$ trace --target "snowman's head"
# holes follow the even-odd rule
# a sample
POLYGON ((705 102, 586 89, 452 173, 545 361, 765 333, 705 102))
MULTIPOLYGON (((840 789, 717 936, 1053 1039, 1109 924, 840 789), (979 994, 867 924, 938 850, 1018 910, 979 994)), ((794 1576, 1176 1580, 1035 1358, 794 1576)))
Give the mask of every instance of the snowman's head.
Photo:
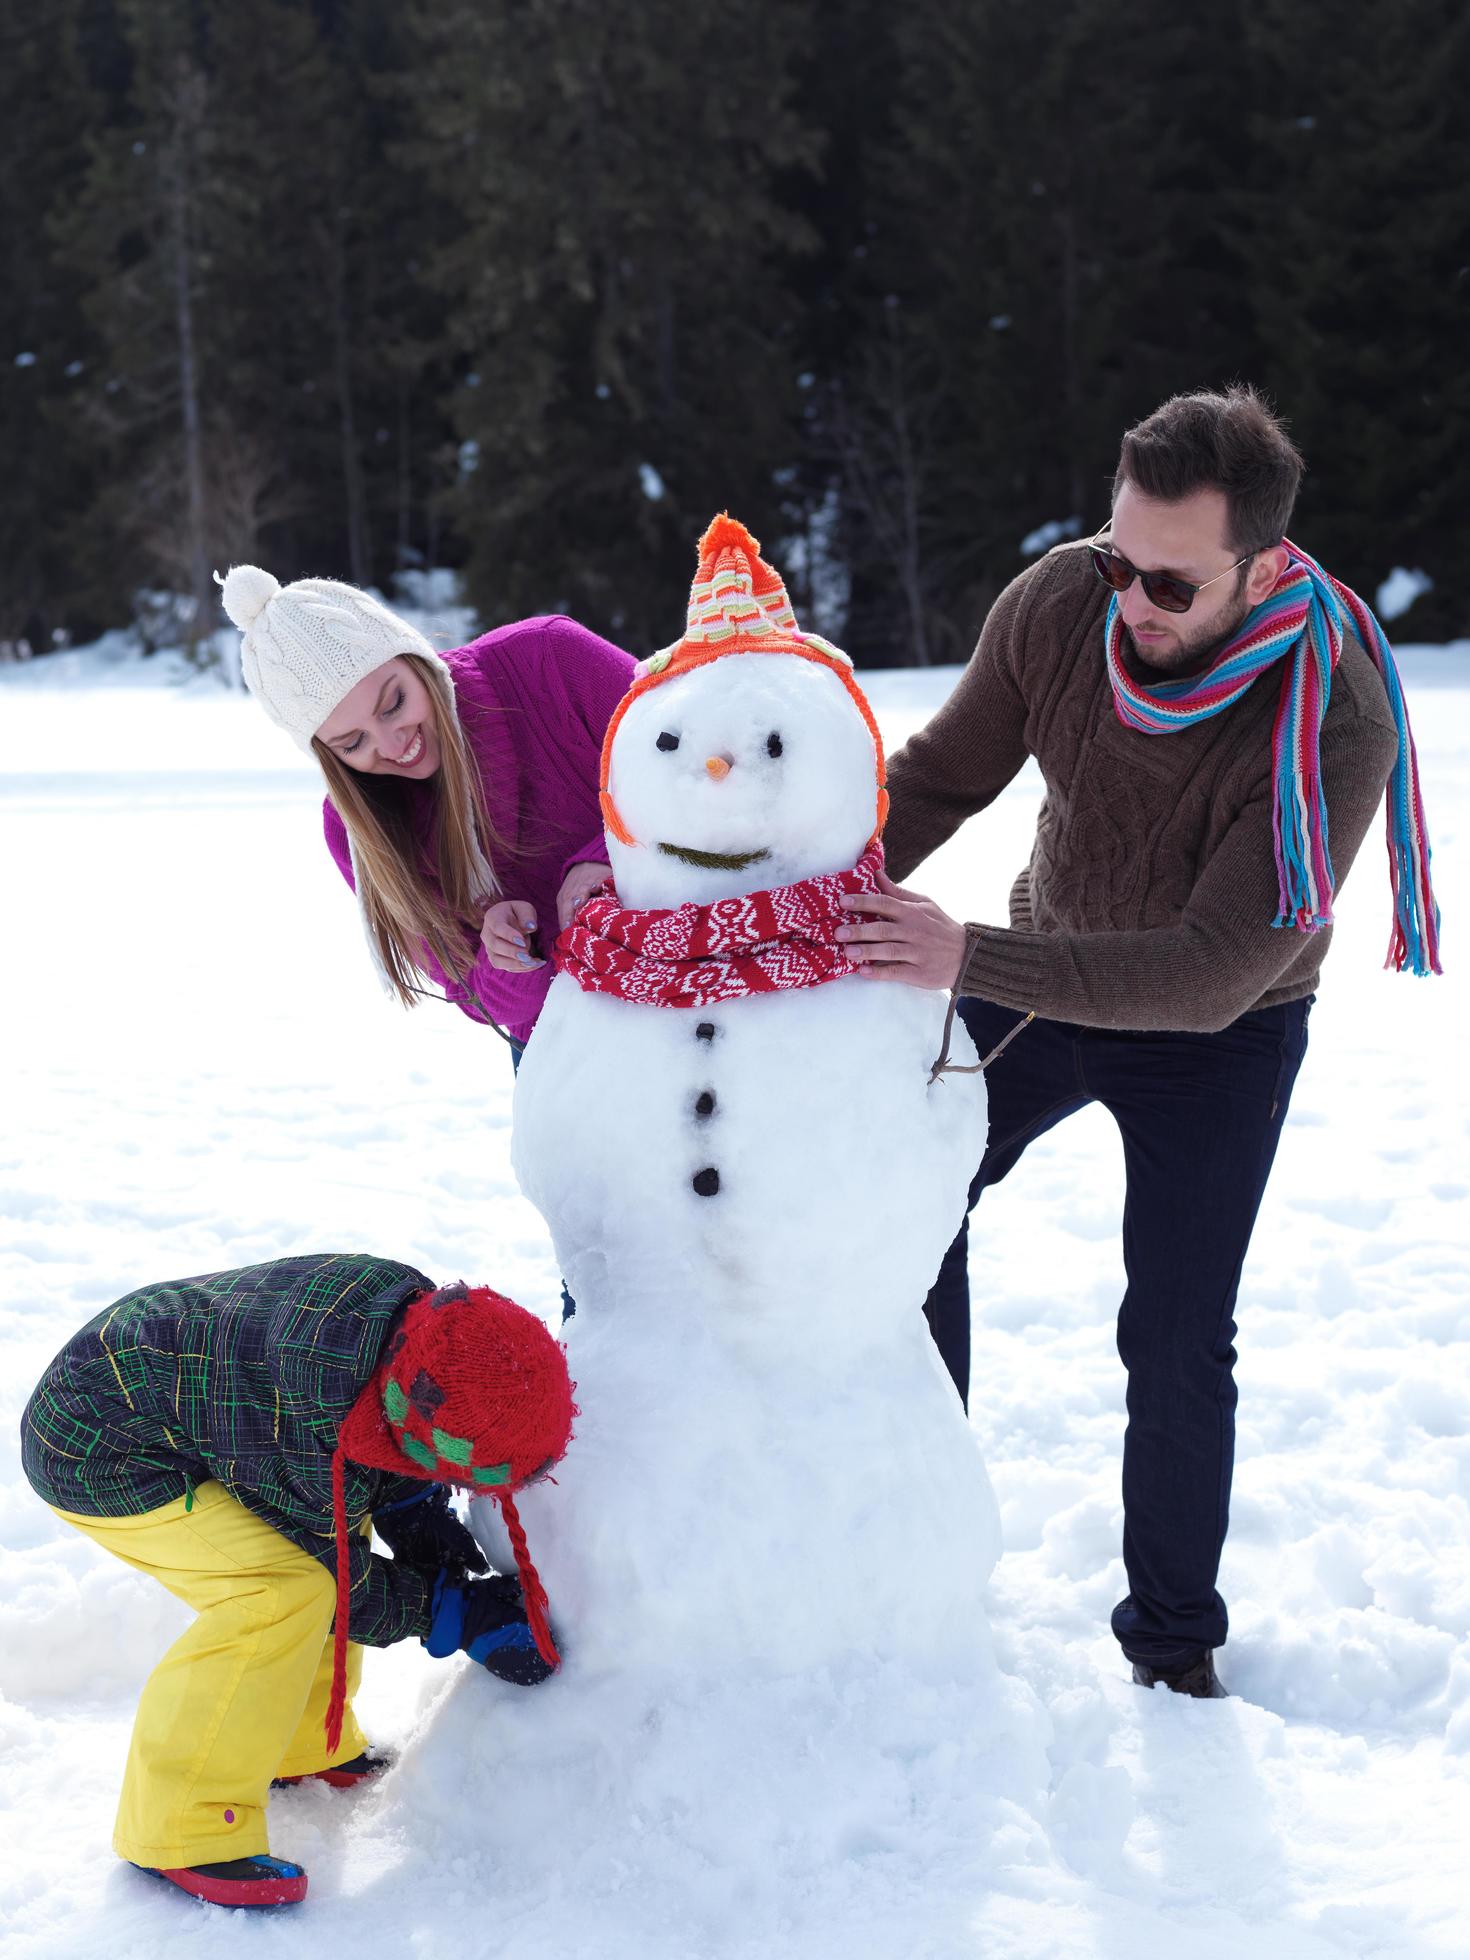
POLYGON ((814 636, 800 634, 779 578, 760 559, 754 538, 727 516, 705 533, 685 640, 647 664, 612 720, 603 756, 603 803, 610 859, 621 903, 639 909, 702 903, 850 868, 880 831, 886 808, 881 739, 845 655, 814 636))

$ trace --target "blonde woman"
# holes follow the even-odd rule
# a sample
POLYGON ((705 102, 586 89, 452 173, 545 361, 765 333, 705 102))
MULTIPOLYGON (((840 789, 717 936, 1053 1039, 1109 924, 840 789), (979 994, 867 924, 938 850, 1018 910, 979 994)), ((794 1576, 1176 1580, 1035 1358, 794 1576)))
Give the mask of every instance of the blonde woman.
POLYGON ((607 723, 634 675, 630 656, 568 618, 544 617, 513 623, 441 656, 418 631, 368 593, 331 580, 302 579, 284 586, 259 567, 240 566, 223 581, 224 608, 241 632, 245 684, 272 720, 318 760, 326 781, 325 828, 328 847, 358 899, 370 949, 389 988, 409 1006, 433 983, 472 1019, 501 1029, 517 1061, 551 983, 548 947, 585 897, 608 875, 598 800, 599 755, 607 723))

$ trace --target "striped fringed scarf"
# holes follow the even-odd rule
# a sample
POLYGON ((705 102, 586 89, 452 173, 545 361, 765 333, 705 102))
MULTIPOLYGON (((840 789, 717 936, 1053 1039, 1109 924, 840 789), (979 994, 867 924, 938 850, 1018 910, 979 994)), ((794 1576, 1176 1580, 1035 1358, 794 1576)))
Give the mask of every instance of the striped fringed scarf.
POLYGON ((1320 731, 1344 637, 1344 614, 1379 671, 1398 730, 1399 752, 1388 784, 1387 829, 1395 918, 1385 966, 1422 975, 1439 972, 1439 909, 1434 901, 1416 752, 1393 654, 1374 614, 1362 600, 1287 539, 1288 562, 1273 592, 1253 610, 1203 675, 1143 685, 1131 678, 1121 658, 1123 627, 1117 595, 1110 600, 1105 621, 1106 655, 1116 714, 1124 724, 1147 734, 1169 733, 1217 714, 1238 700, 1266 668, 1288 654, 1273 734, 1274 826, 1281 909, 1273 925, 1311 932, 1331 923, 1334 882, 1328 843, 1328 820, 1320 779, 1320 731))

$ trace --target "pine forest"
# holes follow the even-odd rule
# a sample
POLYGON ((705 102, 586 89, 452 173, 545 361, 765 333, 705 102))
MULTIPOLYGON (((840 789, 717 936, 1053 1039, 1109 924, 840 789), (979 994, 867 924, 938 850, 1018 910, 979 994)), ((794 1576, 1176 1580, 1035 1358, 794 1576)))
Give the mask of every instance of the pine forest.
POLYGON ((1229 0, 1195 11, 1164 0, 751 1, 740 9, 700 0, 45 0, 0 0, 4 145, 0 233, 0 644, 41 652, 131 621, 156 639, 200 641, 220 623, 214 572, 240 560, 382 587, 414 568, 453 567, 484 624, 562 610, 644 654, 678 626, 700 528, 722 507, 741 516, 782 563, 799 610, 867 665, 963 660, 992 599, 1039 549, 1102 524, 1120 432, 1171 393, 1242 377, 1269 393, 1308 459, 1297 539, 1367 595, 1397 566, 1424 575, 1397 632, 1423 640, 1470 633, 1465 547, 1470 490, 1470 11, 1458 0, 1229 0))

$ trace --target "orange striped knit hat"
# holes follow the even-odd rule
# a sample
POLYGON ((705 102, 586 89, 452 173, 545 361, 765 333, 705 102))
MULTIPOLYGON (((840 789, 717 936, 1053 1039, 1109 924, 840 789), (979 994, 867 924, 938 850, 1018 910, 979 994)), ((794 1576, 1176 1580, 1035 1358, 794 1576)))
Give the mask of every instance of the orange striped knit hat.
POLYGON ((800 630, 781 576, 760 556, 759 543, 741 522, 723 512, 712 521, 700 541, 698 568, 691 589, 684 637, 641 663, 634 682, 614 712, 606 734, 601 757, 600 803, 607 830, 620 842, 631 847, 636 842, 625 826, 609 790, 613 743, 625 712, 635 700, 656 686, 729 654, 770 653, 794 655, 826 667, 840 679, 862 716, 874 743, 876 795, 873 841, 881 834, 888 808, 882 738, 868 702, 856 682, 850 657, 820 636, 800 630))

